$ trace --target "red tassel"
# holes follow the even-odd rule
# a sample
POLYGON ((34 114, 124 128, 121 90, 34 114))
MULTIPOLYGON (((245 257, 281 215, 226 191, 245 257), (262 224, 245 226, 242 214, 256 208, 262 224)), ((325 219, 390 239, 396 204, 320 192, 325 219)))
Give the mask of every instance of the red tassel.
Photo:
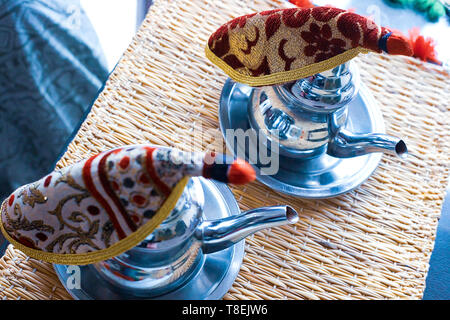
POLYGON ((437 59, 435 48, 435 44, 434 39, 429 37, 425 38, 422 34, 421 36, 419 28, 414 28, 409 31, 409 40, 414 51, 413 56, 423 61, 435 63, 440 65, 443 63, 437 59))
POLYGON ((310 0, 289 0, 289 2, 301 8, 313 8, 314 6, 311 2, 310 0))

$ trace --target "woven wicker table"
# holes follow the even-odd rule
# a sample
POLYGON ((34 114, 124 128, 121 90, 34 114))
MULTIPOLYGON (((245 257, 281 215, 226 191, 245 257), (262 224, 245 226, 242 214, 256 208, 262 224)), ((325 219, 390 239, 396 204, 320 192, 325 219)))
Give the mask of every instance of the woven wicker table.
MULTIPOLYGON (((247 239, 244 262, 233 286, 224 299, 420 299, 423 293, 441 207, 449 175, 450 77, 441 67, 423 63, 411 58, 370 54, 356 59, 363 80, 379 104, 384 116, 388 134, 404 137, 409 147, 411 156, 405 162, 386 155, 375 173, 359 188, 342 196, 324 200, 304 200, 277 193, 257 182, 245 187, 231 189, 243 210, 267 205, 290 204, 300 212, 300 220, 297 224, 262 231, 247 239)), ((57 166, 63 167, 94 154, 123 144, 150 143, 189 149, 205 150, 214 146, 225 148, 218 125, 218 101, 226 76, 204 57, 204 45, 212 32, 229 19, 243 14, 282 6, 282 2, 277 0, 240 1, 176 0, 156 0, 139 31, 113 72, 80 129, 57 166), (196 136, 199 126, 204 130, 201 137, 196 136)), ((0 298, 15 299, 66 299, 70 297, 58 280, 51 265, 28 258, 10 245, 5 255, 0 261, 0 298)))

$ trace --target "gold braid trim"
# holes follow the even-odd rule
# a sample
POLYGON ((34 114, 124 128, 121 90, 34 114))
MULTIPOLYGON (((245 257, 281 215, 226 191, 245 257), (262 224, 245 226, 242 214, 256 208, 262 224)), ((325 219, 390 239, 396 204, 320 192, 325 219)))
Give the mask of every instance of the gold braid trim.
MULTIPOLYGON (((190 177, 184 177, 175 187, 153 218, 135 232, 127 237, 119 241, 107 248, 92 252, 77 254, 62 254, 47 252, 31 248, 19 243, 10 236, 6 231, 2 221, 0 224, 0 228, 6 239, 18 249, 30 257, 52 263, 60 264, 79 265, 85 265, 109 259, 131 249, 140 243, 160 225, 173 209, 182 194, 185 187, 190 177)), ((1 210, 6 210, 4 202, 1 210)))
POLYGON ((206 57, 212 62, 220 68, 234 81, 252 86, 264 86, 284 83, 304 78, 328 70, 332 69, 350 60, 355 57, 360 53, 366 54, 371 51, 367 49, 360 47, 350 49, 329 59, 316 63, 311 64, 297 69, 274 73, 269 75, 257 76, 258 77, 241 74, 231 67, 213 53, 210 49, 208 45, 206 45, 205 50, 206 57))

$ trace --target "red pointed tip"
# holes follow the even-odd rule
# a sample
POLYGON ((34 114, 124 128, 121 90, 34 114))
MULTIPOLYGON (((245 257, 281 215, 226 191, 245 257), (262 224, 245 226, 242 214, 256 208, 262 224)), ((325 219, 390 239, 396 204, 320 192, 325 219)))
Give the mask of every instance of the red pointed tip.
POLYGON ((248 183, 253 181, 256 179, 256 175, 255 171, 251 165, 245 161, 241 159, 237 159, 230 165, 227 176, 229 183, 240 185, 248 183))
POLYGON ((408 38, 399 32, 393 32, 389 37, 387 40, 387 45, 386 43, 388 53, 394 55, 399 55, 412 56, 414 52, 410 42, 408 38))

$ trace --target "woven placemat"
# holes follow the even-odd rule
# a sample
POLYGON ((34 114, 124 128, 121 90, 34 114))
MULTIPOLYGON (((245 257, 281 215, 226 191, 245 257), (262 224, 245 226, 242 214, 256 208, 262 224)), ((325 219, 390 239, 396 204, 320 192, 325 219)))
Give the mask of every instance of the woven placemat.
MULTIPOLYGON (((412 154, 405 162, 385 154, 378 169, 362 186, 342 196, 325 200, 303 200, 275 192, 258 182, 242 188, 232 188, 242 210, 268 205, 291 204, 301 213, 298 224, 261 231, 247 239, 244 262, 233 286, 224 299, 418 299, 422 297, 439 216, 449 174, 449 153, 450 83, 449 76, 442 68, 405 57, 391 57, 372 54, 355 59, 361 69, 362 79, 381 107, 389 134, 404 137, 412 154)), ((218 101, 226 76, 204 57, 204 46, 210 34, 231 18, 248 13, 282 6, 282 1, 257 0, 253 1, 156 0, 142 26, 112 74, 78 133, 57 165, 63 167, 101 151, 121 145, 147 142, 187 149, 205 150, 224 145, 218 126, 218 101), (197 137, 200 125, 205 133, 197 137)), ((49 264, 27 258, 10 245, 7 252, 0 262, 0 297, 12 299, 20 298, 29 299, 69 298, 49 264)))

